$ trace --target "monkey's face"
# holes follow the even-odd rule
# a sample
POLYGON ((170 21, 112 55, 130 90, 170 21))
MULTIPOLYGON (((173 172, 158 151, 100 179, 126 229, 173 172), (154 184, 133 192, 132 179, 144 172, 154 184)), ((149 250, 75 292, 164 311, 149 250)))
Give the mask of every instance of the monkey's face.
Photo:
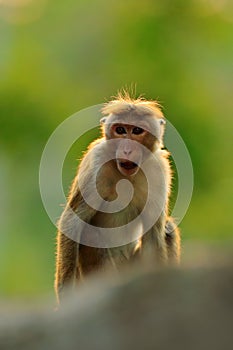
POLYGON ((120 115, 111 113, 109 116, 101 119, 103 135, 107 140, 115 140, 119 141, 112 151, 114 150, 117 167, 120 173, 125 176, 131 176, 137 173, 141 164, 149 154, 154 153, 157 149, 161 147, 165 121, 161 118, 155 116, 133 113, 120 113, 120 115))
POLYGON ((120 173, 125 176, 131 176, 135 175, 138 171, 143 159, 143 147, 141 146, 145 137, 147 133, 143 128, 137 126, 124 124, 118 124, 120 123, 112 125, 111 130, 112 138, 117 139, 116 160, 117 167, 120 173))

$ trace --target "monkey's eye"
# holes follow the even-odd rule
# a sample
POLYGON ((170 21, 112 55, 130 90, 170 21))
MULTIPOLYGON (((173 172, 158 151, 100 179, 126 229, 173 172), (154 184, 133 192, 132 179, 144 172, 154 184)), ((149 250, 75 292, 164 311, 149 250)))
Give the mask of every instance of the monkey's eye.
POLYGON ((132 131, 133 134, 138 135, 142 134, 144 131, 145 130, 139 127, 134 127, 132 131))
POLYGON ((122 134, 126 134, 127 133, 124 127, 121 126, 117 126, 115 130, 117 134, 122 135, 122 134))

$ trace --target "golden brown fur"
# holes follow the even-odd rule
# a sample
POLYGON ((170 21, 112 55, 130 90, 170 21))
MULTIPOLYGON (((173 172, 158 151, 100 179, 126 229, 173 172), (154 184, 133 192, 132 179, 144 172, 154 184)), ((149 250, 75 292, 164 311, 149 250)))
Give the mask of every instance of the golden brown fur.
MULTIPOLYGON (((161 149, 165 120, 157 102, 138 99, 134 100, 127 96, 122 96, 106 104, 102 111, 105 116, 102 127, 103 137, 90 145, 80 164, 77 175, 74 180, 65 209, 60 219, 57 240, 57 253, 55 287, 57 295, 59 299, 63 293, 65 286, 79 279, 89 273, 111 266, 117 269, 134 258, 149 259, 159 264, 178 263, 180 255, 180 239, 179 232, 172 220, 168 216, 168 205, 170 190, 171 176, 168 158, 168 152, 161 149), (86 226, 76 221, 73 215, 73 211, 84 221, 94 226, 107 228, 123 226, 135 219, 142 213, 148 194, 147 179, 137 164, 149 159, 151 163, 148 171, 152 172, 153 178, 152 208, 157 206, 157 202, 164 203, 161 213, 153 226, 138 240, 136 229, 125 233, 131 235, 131 243, 111 248, 96 248, 77 243, 80 237, 86 236, 86 226), (134 189, 132 200, 127 207, 118 212, 108 213, 101 209, 103 204, 101 198, 104 199, 110 203, 117 198, 116 185, 120 179, 127 179, 133 185, 134 189), (112 159, 99 169, 103 156, 108 153, 113 153, 112 159), (117 139, 119 146, 109 147, 104 140, 117 139), (100 198, 95 197, 92 190, 95 181, 100 198), (95 209, 84 200, 83 195, 95 203, 95 209), (149 151, 149 155, 145 155, 139 145, 144 145, 149 151)), ((146 212, 142 218, 142 227, 149 220, 153 219, 154 213, 151 209, 146 212)))

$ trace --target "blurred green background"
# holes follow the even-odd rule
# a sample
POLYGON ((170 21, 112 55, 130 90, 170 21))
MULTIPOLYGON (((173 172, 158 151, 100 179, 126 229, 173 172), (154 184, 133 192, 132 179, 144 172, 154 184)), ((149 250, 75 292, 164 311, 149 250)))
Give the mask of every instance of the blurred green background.
MULTIPOLYGON (((233 176, 232 150, 233 110, 232 106, 233 40, 233 2, 229 0, 130 0, 126 1, 100 0, 92 1, 76 0, 0 0, 0 220, 1 224, 0 247, 0 296, 5 297, 32 297, 53 292, 54 257, 56 228, 50 221, 43 207, 39 193, 38 174, 40 158, 47 139, 59 123, 80 109, 104 102, 117 92, 119 88, 136 83, 138 94, 144 93, 147 99, 158 98, 164 107, 165 116, 172 122, 183 138, 190 152, 194 168, 195 184, 192 202, 181 226, 184 244, 190 240, 229 245, 232 241, 233 226, 232 222, 233 176)), ((67 157, 64 187, 66 192, 76 169, 77 161, 90 139, 98 135, 98 129, 82 138, 78 146, 73 148, 67 157)))

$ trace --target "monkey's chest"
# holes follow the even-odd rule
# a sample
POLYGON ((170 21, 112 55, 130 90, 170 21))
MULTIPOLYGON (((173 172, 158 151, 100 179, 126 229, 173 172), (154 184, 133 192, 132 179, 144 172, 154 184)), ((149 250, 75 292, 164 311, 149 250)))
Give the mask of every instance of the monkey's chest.
POLYGON ((140 210, 138 208, 131 206, 133 205, 129 205, 125 208, 117 212, 109 213, 108 213, 101 211, 97 212, 93 219, 92 218, 91 224, 96 226, 99 227, 110 228, 114 228, 119 227, 123 225, 126 225, 137 218, 140 214, 140 210))

